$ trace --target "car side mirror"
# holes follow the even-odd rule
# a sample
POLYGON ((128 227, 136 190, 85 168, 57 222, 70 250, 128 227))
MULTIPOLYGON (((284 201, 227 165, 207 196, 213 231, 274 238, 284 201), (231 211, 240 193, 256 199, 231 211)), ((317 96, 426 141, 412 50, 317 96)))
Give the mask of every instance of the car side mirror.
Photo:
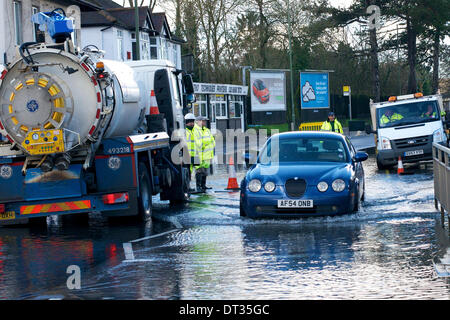
POLYGON ((187 95, 194 94, 194 87, 192 77, 190 74, 184 74, 182 78, 183 84, 184 84, 185 92, 187 95))
POLYGON ((357 152, 354 158, 355 163, 356 162, 360 162, 364 161, 368 159, 368 154, 365 152, 357 152))

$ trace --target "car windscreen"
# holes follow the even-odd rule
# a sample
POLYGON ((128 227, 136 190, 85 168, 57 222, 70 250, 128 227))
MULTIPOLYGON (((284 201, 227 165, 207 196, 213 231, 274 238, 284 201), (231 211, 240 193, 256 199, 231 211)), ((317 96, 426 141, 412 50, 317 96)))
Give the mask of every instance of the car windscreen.
POLYGON ((259 158, 259 163, 266 164, 293 162, 347 162, 349 156, 342 140, 327 138, 302 138, 282 139, 272 138, 267 143, 261 152, 259 158))
POLYGON ((379 128, 393 127, 412 124, 422 123, 439 120, 440 118, 436 101, 421 101, 419 102, 415 102, 397 105, 392 105, 377 109, 377 120, 379 128))

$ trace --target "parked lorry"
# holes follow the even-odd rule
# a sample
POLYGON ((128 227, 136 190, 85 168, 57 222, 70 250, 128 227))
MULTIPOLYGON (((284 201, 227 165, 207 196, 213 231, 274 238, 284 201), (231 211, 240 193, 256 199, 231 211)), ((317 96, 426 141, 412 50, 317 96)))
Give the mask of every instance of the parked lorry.
POLYGON ((377 165, 379 169, 386 169, 397 165, 400 156, 403 163, 411 163, 429 160, 432 160, 432 146, 433 142, 444 144, 447 140, 446 134, 444 129, 445 115, 441 95, 434 95, 424 96, 420 93, 390 97, 388 101, 376 103, 370 102, 370 109, 373 129, 367 131, 375 133, 376 145, 376 153, 377 165))
POLYGON ((45 25, 55 43, 24 43, 19 49, 20 57, 0 71, 0 134, 7 139, 0 143, 0 223, 7 224, 19 223, 35 218, 42 219, 49 215, 78 214, 99 211, 108 216, 137 215, 144 220, 151 218, 152 196, 159 194, 161 199, 176 202, 188 200, 189 170, 181 161, 173 161, 172 149, 180 142, 174 136, 175 130, 183 128, 183 112, 187 111, 187 97, 193 97, 192 79, 167 61, 144 61, 133 63, 103 60, 101 52, 94 46, 89 46, 77 53, 69 37, 71 31, 69 22, 60 25, 60 21, 67 21, 63 12, 55 11, 33 15, 33 21, 45 25), (149 114, 151 90, 154 90, 161 114, 149 114))

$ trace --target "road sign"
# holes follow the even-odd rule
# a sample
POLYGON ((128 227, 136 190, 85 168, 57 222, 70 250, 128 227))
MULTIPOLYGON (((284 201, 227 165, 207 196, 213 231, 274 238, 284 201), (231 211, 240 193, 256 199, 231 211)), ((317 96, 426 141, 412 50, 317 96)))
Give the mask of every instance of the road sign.
POLYGON ((351 96, 351 87, 349 86, 343 86, 343 96, 348 96, 349 98, 349 116, 350 120, 352 119, 351 96))
POLYGON ((349 96, 351 92, 351 90, 350 86, 343 86, 343 96, 349 96))

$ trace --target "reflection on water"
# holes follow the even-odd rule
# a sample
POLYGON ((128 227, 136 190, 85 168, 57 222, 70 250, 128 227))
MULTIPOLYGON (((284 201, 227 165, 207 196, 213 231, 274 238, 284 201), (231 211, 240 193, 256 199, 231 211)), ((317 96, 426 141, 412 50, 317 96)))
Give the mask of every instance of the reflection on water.
MULTIPOLYGON (((440 227, 440 214, 434 209, 432 171, 428 168, 422 168, 414 175, 399 177, 392 172, 377 172, 373 158, 364 163, 367 178, 366 201, 359 213, 350 215, 281 221, 268 219, 254 221, 238 216, 239 193, 218 192, 214 194, 194 196, 188 205, 174 208, 155 200, 155 221, 148 226, 135 223, 110 225, 98 217, 92 217, 88 226, 62 226, 57 223, 50 223, 48 228, 0 228, 0 298, 34 298, 57 297, 89 299, 392 299, 449 299, 449 282, 435 275, 433 261, 447 261, 449 244, 448 231, 440 227), (123 242, 174 229, 174 219, 184 227, 155 238, 133 243, 134 257, 142 261, 124 261, 123 242), (66 268, 73 264, 80 265, 82 272, 82 289, 71 291, 66 288, 66 268)), ((218 185, 226 186, 227 172, 217 172, 218 185)))
POLYGON ((58 287, 65 287, 68 275, 66 271, 68 266, 75 265, 80 267, 82 275, 93 267, 98 265, 113 266, 119 264, 123 259, 122 243, 132 238, 136 238, 145 235, 149 230, 148 226, 134 224, 116 226, 107 224, 101 217, 93 217, 91 225, 78 225, 72 221, 66 225, 62 224, 62 219, 50 219, 48 226, 16 227, 0 228, 0 299, 25 298, 38 296, 42 292, 59 291, 58 287))

